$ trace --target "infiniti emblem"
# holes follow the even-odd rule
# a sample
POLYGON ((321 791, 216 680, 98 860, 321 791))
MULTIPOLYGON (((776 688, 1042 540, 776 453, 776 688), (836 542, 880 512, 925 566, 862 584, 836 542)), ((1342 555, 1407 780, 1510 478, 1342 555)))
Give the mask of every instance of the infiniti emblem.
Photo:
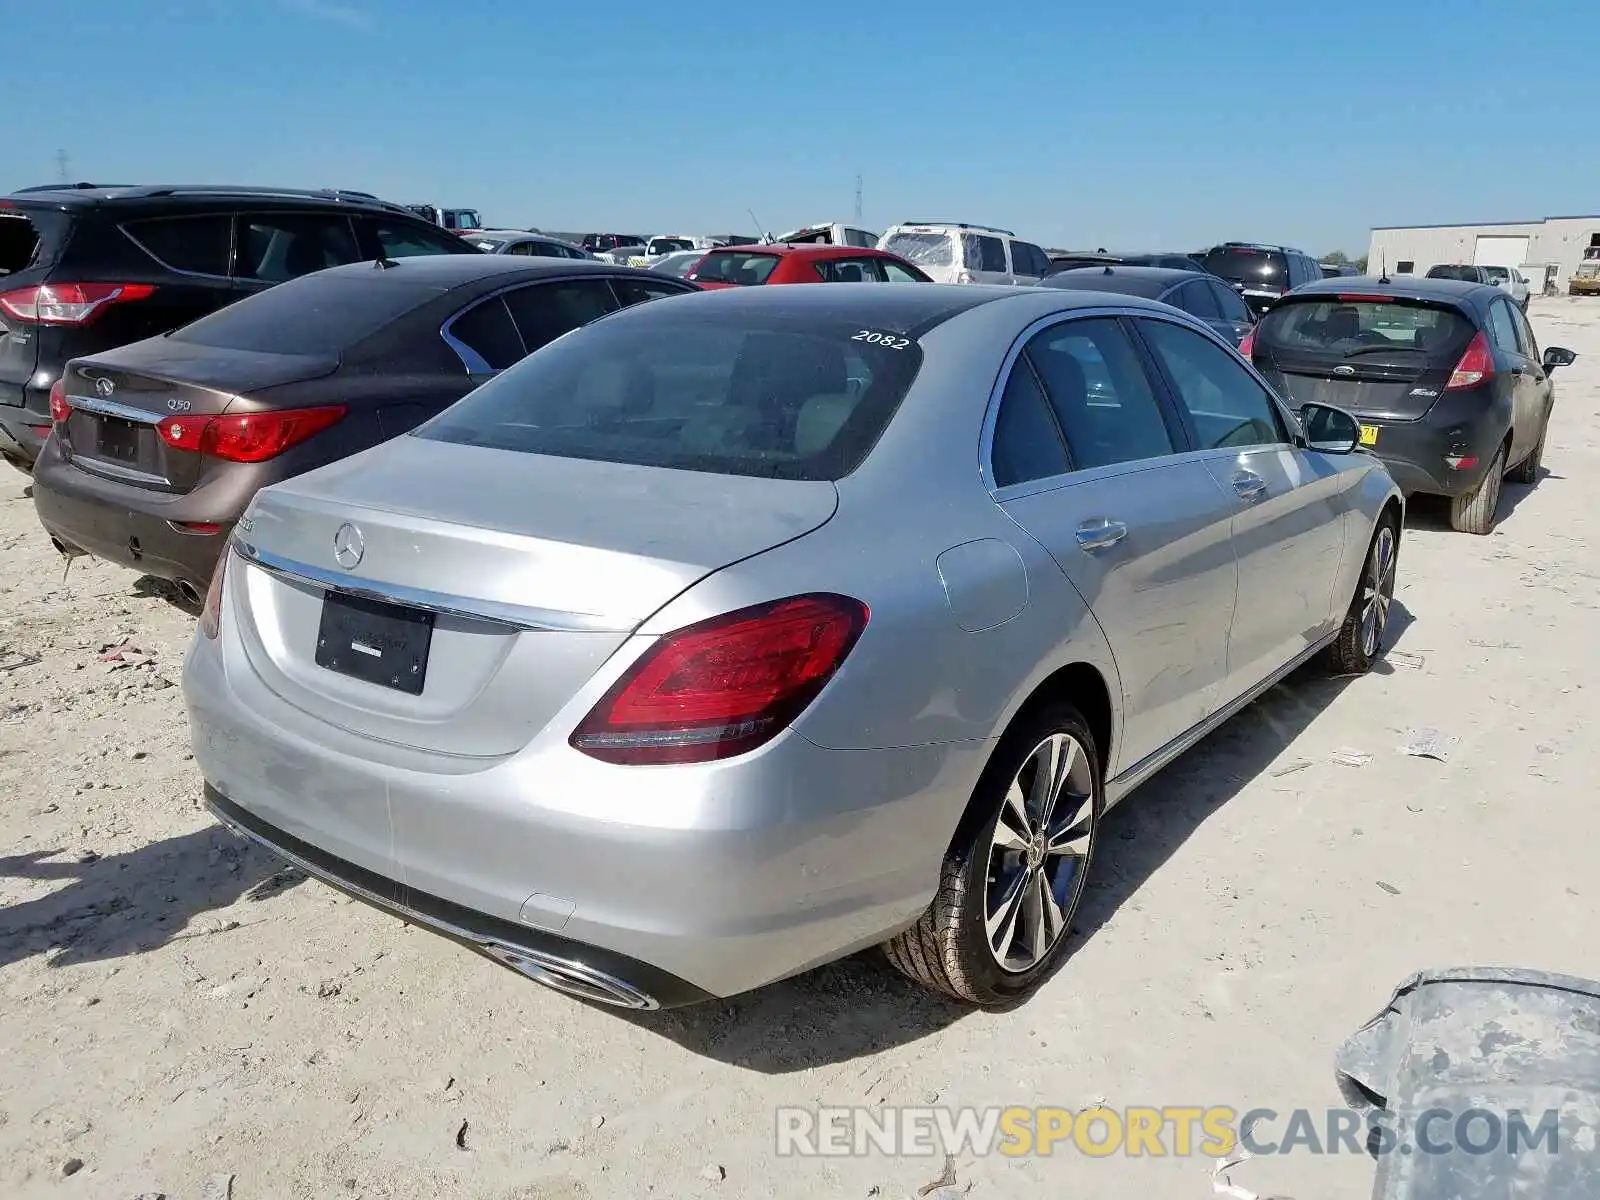
POLYGON ((334 557, 338 564, 348 570, 353 569, 360 563, 364 554, 364 537, 360 530, 352 523, 346 522, 337 529, 333 537, 334 557))
POLYGON ((95 382, 95 386, 96 390, 101 397, 109 398, 115 390, 115 383, 110 378, 100 377, 95 382))
POLYGON ((1355 367, 1348 365, 1341 365, 1334 368, 1333 374, 1346 376, 1355 374, 1355 367))

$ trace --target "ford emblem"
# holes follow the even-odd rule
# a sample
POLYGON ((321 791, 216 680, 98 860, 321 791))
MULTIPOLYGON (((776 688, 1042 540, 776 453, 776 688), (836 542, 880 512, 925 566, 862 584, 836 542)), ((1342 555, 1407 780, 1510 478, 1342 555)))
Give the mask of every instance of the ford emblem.
POLYGON ((1333 374, 1343 376, 1355 375, 1355 367, 1348 365, 1341 365, 1333 369, 1333 374))

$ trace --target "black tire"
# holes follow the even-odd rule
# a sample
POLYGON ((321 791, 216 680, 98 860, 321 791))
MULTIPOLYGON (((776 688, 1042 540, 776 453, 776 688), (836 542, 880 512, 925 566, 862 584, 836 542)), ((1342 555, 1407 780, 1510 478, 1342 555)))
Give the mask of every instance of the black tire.
POLYGON ((1541 424, 1538 440, 1528 455, 1507 475, 1510 481, 1517 484, 1532 485, 1538 481, 1542 465, 1542 459, 1548 430, 1549 414, 1547 413, 1541 424))
MULTIPOLYGON (((974 1004, 997 1004, 1022 998, 1036 989, 1059 963, 1071 938, 1071 927, 1083 895, 1104 808, 1103 769, 1090 728, 1075 707, 1065 703, 1049 705, 1026 717, 1002 738, 975 789, 971 803, 942 866, 939 890, 919 920, 883 945, 889 962, 908 977, 938 992, 974 1004), (1036 825, 1058 832, 1052 841, 1082 849, 1046 854, 1043 832, 1036 828, 1030 850, 1012 850, 1000 845, 1037 813, 1019 813, 1009 800, 1013 782, 1038 779, 1038 753, 1061 738, 1077 747, 1063 774, 1059 800, 1072 803, 1036 825), (1045 935, 1017 952, 1026 962, 1008 957, 1026 928, 1045 935), (1029 892, 1039 879, 1048 884, 1058 922, 1048 919, 1043 892, 1029 892), (996 937, 1005 944, 997 950, 988 928, 989 918, 1007 912, 1011 920, 1000 920, 996 937), (1000 895, 991 913, 991 887, 1000 895)), ((1033 796, 1027 796, 1022 808, 1033 810, 1033 796)))
POLYGON ((1480 484, 1472 491, 1451 499, 1450 523, 1455 530, 1478 535, 1487 535, 1492 531, 1500 497, 1505 469, 1505 447, 1503 444, 1496 452, 1480 484))
POLYGON ((1345 620, 1327 655, 1328 668, 1336 675, 1365 674, 1382 652, 1397 572, 1400 533, 1396 517, 1392 513, 1383 515, 1375 529, 1345 620))

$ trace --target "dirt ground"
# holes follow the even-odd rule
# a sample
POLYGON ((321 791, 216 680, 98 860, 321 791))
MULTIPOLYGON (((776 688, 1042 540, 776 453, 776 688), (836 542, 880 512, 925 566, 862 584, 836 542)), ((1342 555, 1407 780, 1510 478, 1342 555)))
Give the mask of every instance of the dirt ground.
MULTIPOLYGON (((933 1158, 775 1159, 773 1109, 784 1104, 933 1104, 1339 1106, 1330 1056, 1414 969, 1497 963, 1600 976, 1589 928, 1597 911, 1600 739, 1579 732, 1600 688, 1597 516, 1600 506, 1600 300, 1535 300, 1537 333, 1584 356, 1561 374, 1544 478, 1533 489, 1508 486, 1493 537, 1451 534, 1436 507, 1414 506, 1402 546, 1394 658, 1356 681, 1298 673, 1110 816, 1072 960, 1031 1003, 1004 1013, 968 1012, 924 995, 867 955, 724 1004, 631 1018, 579 1004, 340 896, 222 833, 201 810, 176 679, 194 620, 148 579, 86 559, 64 568, 37 525, 21 474, 0 475, 0 1193, 8 1197, 456 1197, 557 1200, 652 1197, 909 1197, 941 1173, 933 1158), (1404 755, 1404 733, 1424 725, 1461 739, 1447 763, 1404 755), (1364 767, 1332 761, 1346 748, 1372 755, 1364 767)), ((1212 1163, 1200 1157, 1090 1159, 1067 1148, 1048 1158, 958 1160, 955 1196, 1209 1197, 1212 1163)), ((1366 1196, 1373 1167, 1364 1157, 1299 1155, 1254 1160, 1233 1172, 1235 1184, 1301 1198, 1366 1196)))

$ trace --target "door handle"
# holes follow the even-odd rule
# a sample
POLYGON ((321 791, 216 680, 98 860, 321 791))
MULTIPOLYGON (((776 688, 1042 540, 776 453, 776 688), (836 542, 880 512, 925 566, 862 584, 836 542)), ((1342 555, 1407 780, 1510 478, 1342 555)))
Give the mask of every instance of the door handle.
POLYGON ((1103 518, 1098 518, 1081 522, 1074 533, 1080 549, 1090 552, 1108 548, 1115 545, 1126 537, 1128 530, 1125 523, 1103 518))
POLYGON ((1239 497, 1248 502, 1253 502, 1262 498, 1267 493, 1268 487, 1266 480, 1251 471, 1239 471, 1232 476, 1231 483, 1239 497))

